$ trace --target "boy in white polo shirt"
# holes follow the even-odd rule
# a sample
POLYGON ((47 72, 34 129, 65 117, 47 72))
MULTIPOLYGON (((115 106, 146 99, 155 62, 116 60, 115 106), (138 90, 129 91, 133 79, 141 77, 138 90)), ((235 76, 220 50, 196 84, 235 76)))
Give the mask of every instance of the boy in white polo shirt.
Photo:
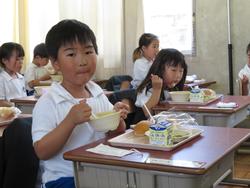
POLYGON ((120 102, 113 106, 108 100, 103 91, 99 86, 90 80, 94 73, 96 68, 97 56, 97 48, 95 36, 91 29, 86 25, 76 20, 63 20, 51 28, 46 37, 46 45, 51 62, 56 71, 61 71, 63 76, 63 83, 53 83, 50 90, 39 99, 33 111, 32 134, 35 152, 40 159, 43 160, 44 170, 42 177, 43 186, 47 188, 57 187, 64 188, 74 188, 73 167, 72 162, 63 159, 63 153, 101 138, 105 136, 105 132, 95 132, 89 124, 89 122, 92 110, 95 113, 112 110, 113 109, 121 111, 121 119, 120 124, 116 131, 122 133, 125 129, 125 124, 123 119, 127 117, 128 106, 120 102))
POLYGON ((50 74, 46 67, 45 66, 49 63, 49 59, 48 54, 46 47, 44 43, 41 43, 36 46, 35 47, 33 51, 33 58, 32 62, 27 69, 24 76, 25 77, 26 87, 27 92, 28 90, 28 95, 33 95, 34 93, 34 88, 35 86, 39 86, 41 81, 51 80, 50 74))

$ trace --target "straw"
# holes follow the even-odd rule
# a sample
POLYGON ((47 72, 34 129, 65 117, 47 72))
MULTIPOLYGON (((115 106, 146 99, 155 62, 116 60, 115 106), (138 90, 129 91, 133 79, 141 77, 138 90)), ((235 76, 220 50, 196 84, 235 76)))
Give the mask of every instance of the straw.
POLYGON ((145 104, 143 106, 146 110, 149 116, 151 121, 153 122, 151 123, 155 123, 155 120, 149 110, 145 104))

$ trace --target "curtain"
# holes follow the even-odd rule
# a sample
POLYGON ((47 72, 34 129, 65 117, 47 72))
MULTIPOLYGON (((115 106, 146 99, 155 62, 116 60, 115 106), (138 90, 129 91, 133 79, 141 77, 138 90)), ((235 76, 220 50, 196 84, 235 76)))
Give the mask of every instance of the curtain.
POLYGON ((123 74, 125 70, 124 67, 125 60, 124 39, 124 23, 123 0, 62 0, 45 0, 41 1, 33 0, 0 0, 0 20, 1 28, 0 43, 11 41, 17 42, 23 45, 26 54, 25 65, 32 61, 33 53, 33 48, 39 43, 44 42, 46 34, 51 27, 59 21, 63 19, 77 19, 89 25, 94 32, 96 36, 99 49, 98 62, 95 77, 97 79, 104 79, 116 74, 123 74))
POLYGON ((27 49, 29 49, 29 29, 28 31, 29 26, 28 19, 29 15, 28 6, 28 0, 0 0, 0 23, 1 27, 0 36, 0 45, 1 45, 6 42, 13 42, 20 43, 23 47, 25 51, 25 55, 23 68, 22 72, 26 67, 27 63, 29 59, 29 51, 27 54, 27 49))
POLYGON ((132 75, 133 69, 133 64, 132 57, 134 49, 138 47, 139 40, 140 36, 144 33, 144 28, 143 9, 143 0, 125 0, 125 6, 124 4, 125 10, 125 53, 126 51, 125 58, 125 67, 126 73, 132 75))

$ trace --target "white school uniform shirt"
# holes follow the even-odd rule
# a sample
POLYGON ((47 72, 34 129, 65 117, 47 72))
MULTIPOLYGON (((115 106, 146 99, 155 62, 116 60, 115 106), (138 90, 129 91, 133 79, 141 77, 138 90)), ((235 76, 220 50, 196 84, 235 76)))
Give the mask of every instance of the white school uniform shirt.
MULTIPOLYGON (((243 75, 246 75, 249 81, 248 87, 248 91, 250 91, 250 69, 248 65, 247 64, 244 66, 245 67, 241 69, 238 75, 240 79, 243 79, 243 75)), ((250 92, 247 94, 250 95, 250 92)))
POLYGON ((9 75, 6 71, 2 69, 0 72, 0 99, 10 101, 10 99, 17 98, 25 97, 27 96, 25 88, 25 82, 24 78, 21 74, 17 73, 16 74, 17 78, 14 78, 9 75))
MULTIPOLYGON (((32 132, 33 144, 39 140, 58 126, 60 122, 64 119, 70 110, 72 106, 79 103, 79 99, 76 99, 59 84, 61 83, 53 83, 50 90, 39 99, 34 108, 33 113, 32 132)), ((78 125, 74 128, 73 132, 64 146, 55 156, 45 161, 41 161, 44 168, 44 172, 42 176, 42 182, 45 183, 55 180, 61 177, 70 177, 74 176, 73 171, 73 166, 72 162, 63 159, 63 154, 67 151, 74 149, 81 146, 97 140, 105 136, 105 132, 95 132, 90 125, 86 122, 78 125)), ((96 113, 105 111, 109 111, 113 109, 113 105, 111 104, 101 88, 98 85, 91 81, 89 81, 86 85, 93 97, 87 99, 87 104, 91 107, 93 112, 96 113)))
POLYGON ((133 88, 137 88, 139 86, 146 76, 153 62, 148 60, 144 57, 142 57, 138 59, 134 62, 133 75, 133 80, 131 82, 131 86, 132 84, 133 88))
POLYGON ((30 81, 38 79, 45 75, 48 75, 49 73, 49 72, 44 66, 40 67, 39 67, 33 63, 31 63, 27 69, 24 75, 26 88, 28 90, 34 90, 28 86, 28 82, 30 82, 30 81))
MULTIPOLYGON (((146 88, 144 88, 142 92, 137 94, 136 103, 135 101, 135 106, 140 107, 142 108, 145 103, 149 100, 152 95, 152 91, 153 91, 151 87, 147 92, 146 94, 146 88)), ((168 91, 166 90, 164 90, 164 96, 166 100, 169 100, 170 99, 170 95, 168 91)))

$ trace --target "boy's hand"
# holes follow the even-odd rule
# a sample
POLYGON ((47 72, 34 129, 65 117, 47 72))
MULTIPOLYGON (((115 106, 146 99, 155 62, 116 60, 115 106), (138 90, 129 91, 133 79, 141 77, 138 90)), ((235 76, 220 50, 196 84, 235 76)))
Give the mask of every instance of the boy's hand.
POLYGON ((163 85, 163 82, 162 78, 161 78, 157 75, 153 75, 152 73, 151 77, 152 85, 153 90, 161 90, 163 85))
POLYGON ((117 102, 114 106, 114 110, 116 111, 120 111, 121 113, 121 115, 120 115, 122 119, 126 119, 127 117, 128 112, 129 108, 130 107, 126 104, 122 102, 117 102))
POLYGON ((243 75, 242 82, 242 84, 248 84, 249 82, 248 77, 245 75, 243 75))
POLYGON ((88 122, 90 119, 91 114, 92 110, 86 102, 86 99, 85 99, 81 101, 80 102, 80 103, 73 106, 69 112, 67 116, 71 122, 75 125, 85 122, 88 122))

